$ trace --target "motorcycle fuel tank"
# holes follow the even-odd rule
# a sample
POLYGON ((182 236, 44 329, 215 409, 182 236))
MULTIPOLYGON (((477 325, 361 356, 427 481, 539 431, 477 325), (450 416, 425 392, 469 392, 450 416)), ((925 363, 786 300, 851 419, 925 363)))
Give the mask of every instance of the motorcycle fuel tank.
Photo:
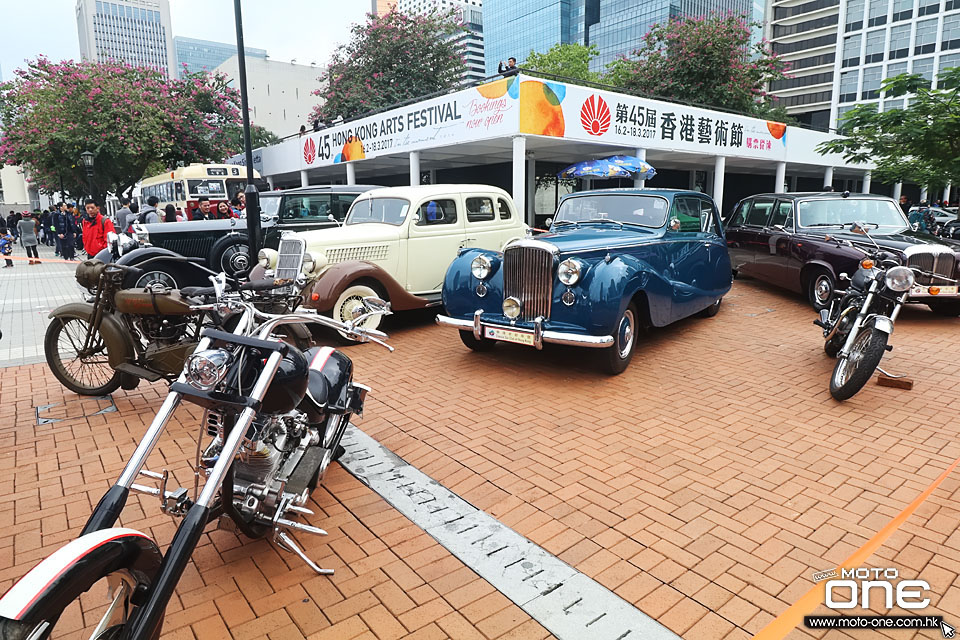
POLYGON ((291 411, 297 407, 306 394, 308 381, 308 365, 305 355, 299 350, 290 346, 264 396, 261 407, 261 412, 279 414, 291 411))

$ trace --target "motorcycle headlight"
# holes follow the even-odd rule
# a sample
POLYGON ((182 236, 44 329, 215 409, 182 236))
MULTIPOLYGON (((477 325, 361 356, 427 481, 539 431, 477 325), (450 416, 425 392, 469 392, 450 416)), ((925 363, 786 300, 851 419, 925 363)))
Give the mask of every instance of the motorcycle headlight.
POLYGON ((580 279, 583 267, 581 262, 575 259, 571 258, 561 262, 558 267, 558 278, 565 286, 571 286, 577 283, 580 279))
POLYGON ((277 251, 270 249, 261 249, 258 253, 258 265, 265 269, 272 269, 276 268, 278 257, 277 251))
POLYGON ((915 277, 913 272, 910 268, 902 266, 897 266, 887 270, 885 276, 885 284, 891 291, 901 292, 909 290, 913 285, 915 281, 915 277))
POLYGON ((209 391, 214 389, 225 377, 232 358, 230 353, 221 349, 208 349, 192 354, 188 359, 186 365, 186 374, 187 382, 192 386, 202 391, 209 391))
POLYGON ((492 270, 492 264, 489 258, 483 254, 474 258, 471 264, 471 272, 474 277, 480 280, 484 280, 489 277, 492 270))

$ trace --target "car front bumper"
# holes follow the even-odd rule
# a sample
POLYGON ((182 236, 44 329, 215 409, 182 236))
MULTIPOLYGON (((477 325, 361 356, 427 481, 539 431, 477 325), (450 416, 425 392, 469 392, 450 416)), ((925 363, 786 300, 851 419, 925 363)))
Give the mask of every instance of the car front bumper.
POLYGON ((453 318, 439 314, 436 319, 439 325, 472 332, 476 340, 490 339, 532 346, 539 350, 545 342, 549 343, 594 348, 606 348, 614 345, 614 338, 610 335, 596 336, 546 330, 543 329, 543 319, 536 318, 533 329, 483 321, 482 310, 477 310, 472 321, 453 318))

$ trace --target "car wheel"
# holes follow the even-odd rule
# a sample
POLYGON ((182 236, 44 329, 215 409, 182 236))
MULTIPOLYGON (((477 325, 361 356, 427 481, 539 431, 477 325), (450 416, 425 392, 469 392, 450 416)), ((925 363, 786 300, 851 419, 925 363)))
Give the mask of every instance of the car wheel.
POLYGON ((237 278, 246 276, 249 272, 253 265, 249 252, 248 237, 244 234, 232 234, 221 239, 214 244, 209 257, 210 268, 216 271, 225 273, 228 277, 237 278))
POLYGON ((829 307, 835 287, 835 281, 832 275, 828 272, 824 270, 817 270, 808 278, 807 285, 807 292, 808 300, 815 310, 825 309, 829 307))
POLYGON ((472 331, 458 331, 461 340, 465 346, 474 351, 479 352, 487 352, 492 351, 496 344, 496 340, 477 339, 472 331))
POLYGON ((698 313, 698 317, 709 318, 714 317, 718 312, 721 306, 722 302, 722 296, 709 306, 698 313))
POLYGON ((928 302, 928 305, 932 312, 938 315, 950 317, 955 317, 960 316, 960 300, 941 300, 928 302))
POLYGON ((622 373, 629 364, 635 348, 637 333, 639 327, 636 307, 632 302, 625 310, 616 325, 614 333, 614 344, 604 350, 604 368, 609 374, 614 375, 622 373))
POLYGON ((153 263, 141 274, 127 274, 124 278, 123 284, 124 288, 142 288, 155 285, 161 285, 168 288, 174 289, 178 289, 185 285, 185 281, 180 270, 170 265, 159 263, 153 263))
MULTIPOLYGON (((349 286, 341 293, 333 307, 331 314, 334 319, 344 323, 353 321, 356 315, 359 315, 357 311, 358 306, 362 308, 362 300, 366 297, 376 297, 385 298, 370 286, 355 283, 349 286)), ((369 329, 377 329, 383 317, 378 315, 366 319, 360 326, 369 329)), ((345 343, 352 344, 358 342, 342 331, 337 333, 345 343)))

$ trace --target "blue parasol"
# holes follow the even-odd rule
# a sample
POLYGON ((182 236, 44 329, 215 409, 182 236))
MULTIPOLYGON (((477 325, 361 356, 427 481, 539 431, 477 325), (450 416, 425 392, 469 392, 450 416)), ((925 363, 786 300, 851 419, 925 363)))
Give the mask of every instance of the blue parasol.
POLYGON ((634 156, 617 155, 605 159, 605 160, 628 170, 633 174, 640 174, 635 177, 645 180, 650 180, 656 175, 656 171, 653 166, 641 159, 634 156))
POLYGON ((626 168, 605 160, 588 160, 571 165, 559 173, 557 177, 564 178, 589 177, 608 178, 618 178, 623 177, 628 178, 633 174, 626 168))

